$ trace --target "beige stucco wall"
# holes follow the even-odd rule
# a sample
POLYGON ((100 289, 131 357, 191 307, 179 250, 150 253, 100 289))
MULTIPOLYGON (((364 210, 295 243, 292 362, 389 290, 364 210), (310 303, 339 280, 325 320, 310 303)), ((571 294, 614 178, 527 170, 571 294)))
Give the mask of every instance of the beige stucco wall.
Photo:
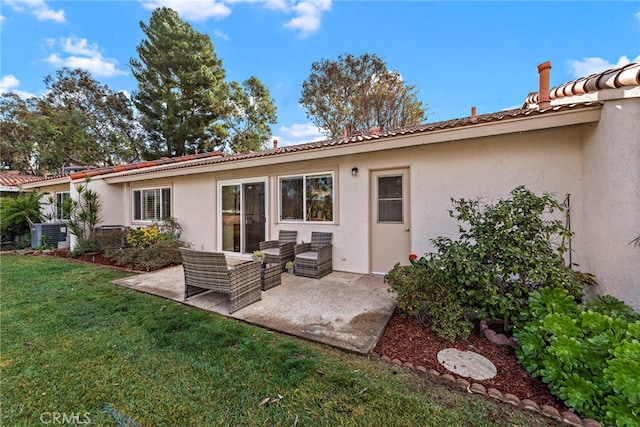
MULTIPOLYGON (((480 198, 488 204, 506 196, 517 186, 523 185, 537 193, 550 193, 560 201, 571 194, 571 227, 574 233, 572 260, 583 271, 595 274, 600 285, 596 292, 614 295, 640 310, 640 249, 628 243, 640 233, 640 99, 632 98, 625 100, 609 100, 604 106, 599 121, 540 130, 516 131, 518 124, 509 133, 442 142, 446 137, 429 134, 414 135, 384 142, 389 149, 341 155, 350 150, 330 149, 324 159, 304 160, 304 155, 283 156, 280 164, 264 165, 264 159, 226 163, 208 167, 208 172, 194 173, 196 169, 185 169, 183 174, 173 171, 165 178, 108 183, 108 179, 95 178, 89 185, 100 192, 103 204, 103 224, 146 225, 132 222, 131 190, 167 186, 172 189, 172 214, 183 227, 183 240, 202 250, 220 250, 218 216, 218 188, 220 182, 246 179, 267 180, 267 239, 276 239, 280 229, 298 230, 298 241, 309 241, 313 230, 334 233, 334 251, 333 266, 335 270, 369 273, 370 269, 370 222, 371 212, 370 179, 373 172, 388 169, 408 168, 410 172, 411 234, 410 252, 421 254, 433 250, 430 240, 440 236, 456 237, 459 225, 447 214, 452 207, 451 198, 480 198), (336 206, 334 224, 278 222, 278 176, 333 171, 336 206), (357 176, 350 174, 353 166, 359 169, 357 176)), ((461 130, 451 131, 452 139, 459 135, 473 135, 461 130)), ((406 261, 407 254, 394 254, 397 261, 406 261)), ((493 132, 488 128, 478 127, 480 135, 493 132)))
POLYGON ((55 203, 56 197, 56 193, 63 192, 69 192, 69 182, 65 183, 60 183, 52 185, 44 185, 34 190, 37 191, 42 195, 40 199, 42 203, 41 207, 41 211, 45 218, 52 218, 51 222, 56 220, 55 216, 56 210, 55 204, 50 204, 50 197, 55 203))
MULTIPOLYGON (((458 225, 447 213, 452 208, 451 199, 480 197, 483 202, 490 203, 507 196, 510 191, 521 184, 539 194, 546 192, 553 193, 560 201, 569 193, 575 210, 579 211, 582 201, 580 178, 580 127, 565 128, 448 143, 432 144, 388 152, 363 155, 358 158, 359 168, 372 170, 393 167, 409 166, 411 177, 411 251, 420 254, 434 250, 430 240, 440 236, 457 237, 458 225)), ((343 198, 343 204, 365 221, 369 214, 362 211, 362 206, 368 206, 366 185, 350 198, 343 198)), ((572 218, 572 228, 577 232, 581 227, 581 218, 575 214, 572 218)), ((366 235, 367 229, 358 228, 360 235, 350 241, 367 241, 366 235)), ((367 271, 367 260, 361 257, 357 266, 359 271, 367 271)), ((580 241, 579 235, 574 241, 574 248, 579 247, 580 241)), ((400 261, 405 260, 408 254, 400 254, 400 261)), ((352 233, 358 226, 352 225, 352 233)), ((367 255, 366 247, 362 252, 367 255)))
POLYGON ((640 248, 629 244, 631 240, 640 235, 640 98, 607 102, 603 108, 601 121, 596 125, 590 126, 584 143, 583 154, 583 165, 584 175, 582 184, 585 196, 584 216, 585 220, 584 229, 586 244, 584 250, 586 260, 584 266, 586 270, 594 272, 599 283, 596 292, 616 296, 631 305, 640 313, 640 248))
MULTIPOLYGON (((550 192, 562 201, 569 192, 574 213, 571 219, 573 229, 577 234, 574 244, 574 263, 580 259, 582 237, 581 126, 554 129, 447 143, 432 144, 281 165, 275 165, 183 176, 125 184, 129 189, 169 185, 172 189, 173 213, 183 228, 183 239, 201 250, 219 250, 217 217, 218 203, 217 194, 218 182, 251 178, 267 178, 269 207, 267 229, 267 237, 276 239, 280 229, 298 230, 298 241, 309 241, 312 231, 325 231, 334 233, 334 270, 368 273, 370 270, 369 228, 370 208, 369 178, 372 171, 408 167, 410 171, 411 213, 411 252, 422 253, 432 250, 430 240, 442 235, 456 236, 458 226, 446 211, 452 207, 450 198, 481 197, 484 201, 491 202, 504 197, 517 185, 524 185, 537 193, 550 192), (278 223, 277 178, 281 175, 334 171, 337 204, 334 224, 316 223, 278 223), (354 177, 351 173, 352 167, 359 167, 358 175, 354 177)), ((405 261, 408 254, 395 254, 397 261, 405 261)))

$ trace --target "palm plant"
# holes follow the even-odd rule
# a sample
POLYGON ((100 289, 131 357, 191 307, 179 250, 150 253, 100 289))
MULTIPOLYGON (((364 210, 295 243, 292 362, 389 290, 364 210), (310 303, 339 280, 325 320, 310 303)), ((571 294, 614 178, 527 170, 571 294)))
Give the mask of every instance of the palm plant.
POLYGON ((3 234, 8 233, 16 235, 21 235, 30 232, 32 225, 42 220, 42 215, 40 210, 42 203, 41 199, 42 194, 38 192, 24 192, 20 190, 17 197, 6 197, 1 199, 0 206, 0 224, 3 234))

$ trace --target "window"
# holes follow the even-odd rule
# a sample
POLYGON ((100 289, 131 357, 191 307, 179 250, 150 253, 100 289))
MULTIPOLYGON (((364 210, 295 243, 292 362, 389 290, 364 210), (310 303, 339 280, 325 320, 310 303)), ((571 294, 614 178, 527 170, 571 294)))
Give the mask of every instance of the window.
POLYGON ((69 206, 69 202, 64 202, 70 199, 70 192, 57 192, 56 195, 55 214, 57 220, 69 220, 70 218, 69 206))
POLYGON ((403 219, 403 175, 395 176, 382 176, 378 177, 378 223, 402 223, 403 219))
POLYGON ((171 214, 171 207, 170 188, 156 188, 152 189, 133 190, 134 221, 159 221, 170 218, 171 214))
POLYGON ((288 177, 281 177, 279 180, 280 196, 280 219, 284 221, 309 221, 332 222, 334 213, 333 200, 333 173, 322 173, 288 177))

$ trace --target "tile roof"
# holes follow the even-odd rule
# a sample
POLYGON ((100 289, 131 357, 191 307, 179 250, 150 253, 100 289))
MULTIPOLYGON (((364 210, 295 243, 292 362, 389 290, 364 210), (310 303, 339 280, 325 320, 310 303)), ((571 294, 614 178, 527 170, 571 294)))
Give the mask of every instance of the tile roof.
MULTIPOLYGON (((91 169, 70 174, 71 181, 89 177, 118 173, 118 176, 125 176, 229 162, 334 147, 390 138, 445 130, 535 116, 541 114, 595 107, 603 105, 601 101, 581 102, 553 105, 549 108, 541 110, 534 108, 538 100, 538 92, 530 93, 521 108, 480 115, 473 113, 471 117, 453 119, 398 129, 355 134, 347 138, 326 140, 281 147, 275 149, 229 155, 221 152, 203 153, 110 167, 91 169)), ((631 63, 624 66, 608 70, 566 83, 550 90, 551 100, 556 100, 563 97, 595 92, 606 89, 640 85, 640 63, 631 63)), ((62 176, 47 178, 33 177, 35 181, 64 177, 62 176)))
MULTIPOLYGON (((640 63, 633 62, 626 65, 597 73, 568 82, 550 89, 550 97, 551 101, 560 99, 566 97, 596 92, 605 89, 614 89, 629 86, 636 86, 640 85, 640 63)), ((530 93, 525 102, 525 106, 532 106, 538 103, 539 97, 539 92, 530 93)))
POLYGON ((43 177, 32 175, 23 175, 16 171, 8 171, 0 174, 0 186, 5 187, 18 187, 22 185, 27 183, 41 181, 43 177))
POLYGON ((351 145, 370 141, 387 139, 395 137, 427 133, 441 130, 452 129, 523 118, 558 112, 603 106, 601 101, 588 102, 555 106, 544 110, 537 110, 524 108, 507 110, 499 112, 430 123, 393 130, 371 133, 357 133, 347 138, 334 139, 281 147, 274 149, 228 155, 228 154, 187 163, 173 164, 146 170, 135 170, 117 175, 124 176, 136 175, 153 172, 164 171, 223 163, 242 160, 260 158, 332 147, 351 145))
POLYGON ((93 168, 71 173, 67 175, 60 175, 45 177, 31 176, 32 179, 23 183, 31 182, 50 181, 62 178, 68 178, 74 180, 103 175, 134 170, 142 170, 148 168, 171 164, 181 163, 185 163, 196 160, 204 159, 221 156, 221 151, 210 152, 188 155, 177 157, 165 158, 149 161, 138 162, 122 165, 118 165, 109 167, 93 168))

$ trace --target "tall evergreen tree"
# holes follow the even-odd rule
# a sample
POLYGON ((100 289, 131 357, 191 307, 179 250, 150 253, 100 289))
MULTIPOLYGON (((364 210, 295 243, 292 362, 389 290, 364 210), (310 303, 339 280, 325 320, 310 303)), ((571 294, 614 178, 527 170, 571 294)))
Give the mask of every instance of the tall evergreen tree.
POLYGON ((224 80, 225 70, 214 52, 214 47, 209 37, 196 31, 171 8, 161 7, 153 12, 148 25, 141 21, 140 26, 146 37, 137 47, 138 59, 132 58, 130 63, 133 73, 139 84, 132 98, 141 115, 141 122, 148 135, 150 151, 148 157, 178 156, 199 151, 209 151, 222 144, 227 135, 222 123, 229 111, 227 85, 224 80))
POLYGON ((232 108, 231 114, 224 123, 230 131, 227 143, 227 148, 235 152, 240 152, 248 150, 257 151, 264 148, 271 135, 270 125, 277 123, 276 108, 268 90, 256 77, 252 76, 241 84, 232 81, 229 101, 232 108))
POLYGON ((418 99, 415 86, 405 84, 398 72, 388 70, 384 61, 374 54, 364 54, 358 57, 351 54, 341 55, 335 60, 321 60, 312 64, 311 73, 303 83, 302 94, 300 102, 307 111, 307 117, 320 128, 324 129, 329 137, 336 138, 342 137, 345 131, 350 135, 357 131, 366 131, 374 127, 390 129, 420 124, 426 120, 425 110, 418 99))

